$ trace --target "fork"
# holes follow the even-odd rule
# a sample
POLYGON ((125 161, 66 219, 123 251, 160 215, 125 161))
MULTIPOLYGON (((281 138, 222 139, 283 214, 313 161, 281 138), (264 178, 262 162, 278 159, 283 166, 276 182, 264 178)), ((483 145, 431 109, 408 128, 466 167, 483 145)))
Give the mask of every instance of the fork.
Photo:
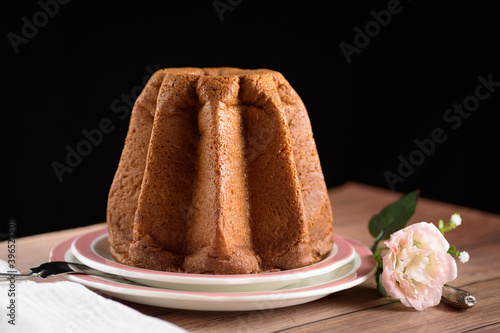
POLYGON ((137 283, 124 278, 119 275, 104 272, 94 269, 83 264, 70 262, 58 261, 48 262, 34 268, 30 268, 31 273, 6 273, 0 272, 0 280, 21 279, 19 280, 35 277, 39 277, 43 279, 47 278, 48 276, 64 274, 81 274, 92 275, 130 283, 137 283))

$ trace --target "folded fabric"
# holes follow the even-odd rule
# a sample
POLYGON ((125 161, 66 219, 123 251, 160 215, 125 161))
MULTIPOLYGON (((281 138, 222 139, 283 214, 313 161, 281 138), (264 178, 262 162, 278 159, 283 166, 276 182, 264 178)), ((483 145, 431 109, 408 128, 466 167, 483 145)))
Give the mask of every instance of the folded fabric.
MULTIPOLYGON (((30 280, 0 281, 0 332, 38 332, 42 333, 65 332, 85 333, 112 332, 175 332, 187 332, 184 330, 163 320, 145 315, 118 302, 103 297, 91 291, 82 285, 68 281, 49 283, 37 283, 30 280)), ((0 273, 9 271, 8 265, 0 259, 0 273)))

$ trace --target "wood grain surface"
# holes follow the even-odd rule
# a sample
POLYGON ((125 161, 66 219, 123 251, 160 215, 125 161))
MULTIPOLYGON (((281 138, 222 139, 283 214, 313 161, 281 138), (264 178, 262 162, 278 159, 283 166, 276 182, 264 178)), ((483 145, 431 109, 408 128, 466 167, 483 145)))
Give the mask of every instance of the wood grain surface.
MULTIPOLYGON (((412 331, 417 332, 500 332, 500 216, 468 208, 425 199, 423 192, 411 222, 427 221, 436 223, 440 219, 447 221, 453 213, 460 213, 463 221, 460 227, 446 234, 447 240, 458 248, 469 252, 471 259, 467 264, 458 263, 458 278, 451 284, 471 292, 476 296, 478 303, 474 308, 464 311, 456 310, 444 304, 419 312, 404 306, 394 299, 381 297, 376 290, 374 278, 348 290, 332 294, 311 303, 284 308, 245 312, 219 312, 179 310, 149 306, 125 301, 117 300, 145 314, 165 319, 191 332, 353 332, 361 331, 384 332, 412 331)), ((386 205, 398 199, 401 194, 356 183, 347 183, 329 191, 334 217, 334 230, 337 234, 355 238, 369 247, 373 241, 367 229, 368 220, 386 205)), ((62 241, 79 234, 102 228, 103 224, 99 223, 83 227, 16 239, 16 268, 22 272, 47 261, 51 248, 62 241)), ((0 259, 7 260, 7 242, 0 242, 0 259)), ((51 277, 41 282, 52 282, 65 279, 62 277, 51 277)))

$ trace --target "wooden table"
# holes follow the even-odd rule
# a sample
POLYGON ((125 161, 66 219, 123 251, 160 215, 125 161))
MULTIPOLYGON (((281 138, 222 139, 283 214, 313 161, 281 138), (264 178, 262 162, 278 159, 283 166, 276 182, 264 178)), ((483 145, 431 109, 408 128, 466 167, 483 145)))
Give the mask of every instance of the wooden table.
MULTIPOLYGON (((461 227, 446 234, 448 241, 459 249, 470 252, 471 260, 466 264, 458 264, 458 278, 451 284, 472 292, 479 302, 475 307, 466 311, 455 310, 442 303, 437 306, 421 312, 405 307, 394 299, 380 297, 375 288, 374 277, 351 289, 332 294, 314 302, 285 308, 247 312, 217 312, 187 311, 156 307, 117 300, 146 314, 167 320, 192 332, 288 332, 305 331, 309 332, 332 331, 340 332, 353 331, 373 331, 390 332, 408 330, 419 332, 500 331, 500 216, 472 209, 421 198, 412 222, 424 221, 437 223, 440 218, 447 221, 453 213, 460 213, 463 220, 461 227)), ((329 191, 334 215, 334 231, 338 234, 355 238, 369 247, 373 240, 367 230, 367 222, 386 205, 398 199, 400 194, 355 183, 347 183, 329 191)), ((21 238, 16 241, 16 269, 25 271, 46 261, 51 248, 59 242, 76 235, 101 228, 104 224, 97 224, 84 227, 21 238)), ((4 241, 0 246, 0 259, 7 260, 7 245, 4 241)), ((60 281, 63 277, 49 277, 46 282, 60 281)))

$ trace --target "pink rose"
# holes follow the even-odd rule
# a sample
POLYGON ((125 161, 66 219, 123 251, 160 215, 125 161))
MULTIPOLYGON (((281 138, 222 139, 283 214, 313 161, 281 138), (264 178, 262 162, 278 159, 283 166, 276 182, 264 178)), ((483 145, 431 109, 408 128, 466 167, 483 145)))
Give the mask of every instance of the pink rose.
POLYGON ((411 306, 420 311, 432 306, 439 304, 444 284, 455 279, 457 275, 457 267, 454 258, 447 252, 450 246, 437 227, 430 223, 422 222, 411 225, 392 234, 389 240, 385 242, 390 251, 383 257, 383 264, 382 283, 387 293, 391 296, 399 299, 406 306, 411 306))

